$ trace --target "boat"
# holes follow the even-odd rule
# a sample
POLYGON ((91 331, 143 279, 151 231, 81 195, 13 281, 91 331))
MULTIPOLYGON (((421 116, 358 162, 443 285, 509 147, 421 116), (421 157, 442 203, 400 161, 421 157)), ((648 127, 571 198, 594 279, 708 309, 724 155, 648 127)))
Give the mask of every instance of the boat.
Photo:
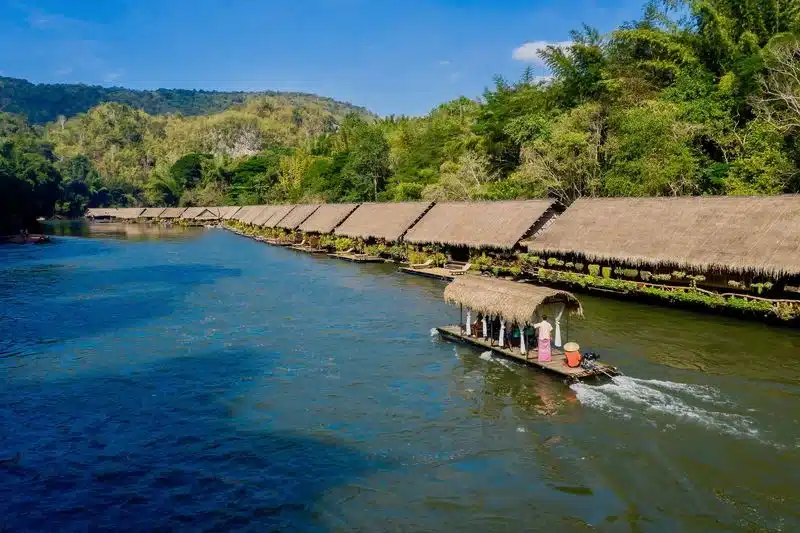
POLYGON ((459 305, 461 309, 461 319, 459 324, 435 328, 443 339, 459 342, 492 352, 498 355, 561 377, 570 382, 610 378, 620 374, 615 367, 598 361, 594 353, 580 355, 580 346, 574 342, 562 343, 569 334, 562 336, 562 319, 568 319, 569 314, 583 316, 583 308, 577 297, 571 293, 531 284, 472 275, 458 277, 444 289, 444 298, 447 303, 459 305), (539 361, 533 326, 546 314, 554 325, 554 344, 551 361, 539 361), (579 361, 578 366, 572 367, 567 364, 567 354, 573 359, 579 361))

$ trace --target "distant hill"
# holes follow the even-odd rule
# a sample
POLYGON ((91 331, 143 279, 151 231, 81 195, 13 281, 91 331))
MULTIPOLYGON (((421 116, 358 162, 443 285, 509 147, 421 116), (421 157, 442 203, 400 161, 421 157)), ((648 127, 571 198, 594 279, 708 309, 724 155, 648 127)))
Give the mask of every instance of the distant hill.
POLYGON ((109 102, 124 103, 153 115, 176 113, 193 116, 217 113, 256 97, 270 96, 283 98, 289 104, 299 105, 313 103, 319 105, 334 115, 341 116, 353 111, 366 116, 375 116, 366 109, 329 98, 306 93, 273 91, 253 92, 229 92, 179 89, 133 90, 117 87, 107 87, 78 84, 34 84, 22 79, 0 76, 0 111, 24 115, 31 124, 41 124, 54 121, 61 115, 68 118, 87 111, 98 104, 109 102))

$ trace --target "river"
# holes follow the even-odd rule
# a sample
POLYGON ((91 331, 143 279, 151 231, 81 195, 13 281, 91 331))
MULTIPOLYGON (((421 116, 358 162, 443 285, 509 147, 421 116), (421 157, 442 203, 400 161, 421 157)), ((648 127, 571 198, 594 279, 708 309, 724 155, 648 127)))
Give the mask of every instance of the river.
POLYGON ((53 245, 0 247, 0 371, 5 377, 0 397, 0 531, 76 531, 122 529, 132 531, 410 531, 709 532, 798 531, 800 521, 800 332, 732 319, 583 296, 586 318, 570 322, 569 335, 625 372, 611 384, 567 386, 550 376, 432 336, 431 327, 458 321, 458 310, 442 302, 443 283, 401 274, 389 265, 357 265, 264 245, 221 230, 171 230, 106 225, 58 227, 53 245))

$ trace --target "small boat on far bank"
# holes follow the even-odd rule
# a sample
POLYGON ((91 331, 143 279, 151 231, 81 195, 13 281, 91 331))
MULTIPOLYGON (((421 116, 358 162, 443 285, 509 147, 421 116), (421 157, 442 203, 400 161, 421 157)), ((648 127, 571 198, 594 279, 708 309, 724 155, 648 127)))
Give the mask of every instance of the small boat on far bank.
POLYGON ((581 303, 572 293, 529 284, 469 275, 464 275, 457 278, 445 288, 444 298, 447 303, 459 305, 461 309, 461 324, 435 328, 443 338, 460 342, 491 351, 506 358, 522 362, 562 377, 571 382, 582 381, 592 378, 609 378, 620 374, 615 367, 598 362, 595 354, 581 354, 579 345, 574 342, 562 343, 561 320, 565 311, 582 317, 583 311, 581 303), (554 343, 549 360, 545 357, 540 358, 536 344, 530 340, 533 327, 546 314, 555 321, 554 343), (466 321, 463 315, 466 307, 466 321))
POLYGON ((16 235, 0 236, 0 243, 17 244, 41 244, 50 243, 51 241, 49 236, 41 234, 29 234, 25 235, 16 235))

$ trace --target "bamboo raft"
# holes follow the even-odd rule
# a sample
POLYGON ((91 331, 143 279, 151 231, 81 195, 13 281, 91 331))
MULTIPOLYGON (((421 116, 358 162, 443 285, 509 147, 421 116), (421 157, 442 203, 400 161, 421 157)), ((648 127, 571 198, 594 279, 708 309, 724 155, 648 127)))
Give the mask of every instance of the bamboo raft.
POLYGON ((333 253, 327 256, 339 259, 356 263, 383 263, 385 262, 383 258, 377 256, 373 256, 357 254, 333 253))
POLYGON ((445 281, 454 281, 455 276, 450 269, 438 267, 421 268, 405 267, 401 267, 399 270, 403 273, 445 281))
POLYGON ((489 350, 499 355, 512 360, 518 361, 564 378, 571 382, 583 381, 592 378, 606 379, 620 374, 615 367, 598 362, 596 368, 592 370, 587 370, 581 367, 573 368, 567 366, 564 352, 556 347, 552 349, 552 362, 539 362, 536 348, 529 350, 527 356, 520 354, 518 350, 507 348, 501 348, 489 340, 476 337, 470 337, 463 334, 460 326, 455 325, 435 328, 443 338, 467 344, 489 350))

